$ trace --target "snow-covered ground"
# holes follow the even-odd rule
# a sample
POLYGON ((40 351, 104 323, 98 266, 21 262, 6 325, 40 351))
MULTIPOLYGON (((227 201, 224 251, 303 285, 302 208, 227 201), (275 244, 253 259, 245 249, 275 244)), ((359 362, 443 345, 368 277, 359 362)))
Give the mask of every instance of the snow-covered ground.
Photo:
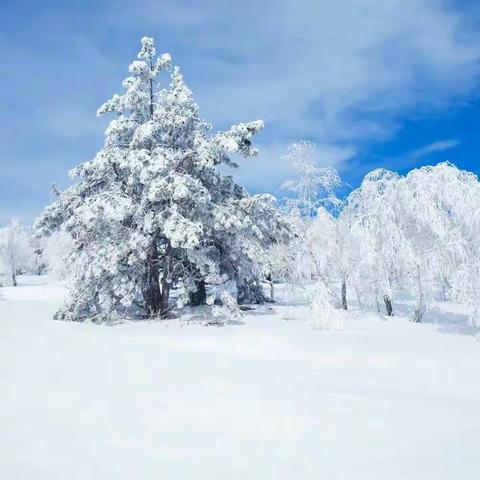
POLYGON ((68 323, 50 320, 65 294, 65 287, 44 277, 21 277, 18 288, 4 288, 0 305, 0 478, 7 480, 211 479, 290 479, 472 480, 480 477, 480 345, 473 329, 467 327, 460 308, 446 304, 436 316, 438 323, 414 324, 401 317, 391 319, 352 312, 343 318, 341 330, 314 330, 307 306, 280 304, 248 313, 244 325, 208 326, 177 321, 126 323, 114 326, 68 323))

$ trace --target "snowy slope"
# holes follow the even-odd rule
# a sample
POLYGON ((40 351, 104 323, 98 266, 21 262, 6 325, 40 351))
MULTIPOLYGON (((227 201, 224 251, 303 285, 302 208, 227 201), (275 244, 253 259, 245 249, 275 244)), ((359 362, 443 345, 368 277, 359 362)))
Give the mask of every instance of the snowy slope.
POLYGON ((341 331, 312 329, 308 307, 276 305, 272 311, 265 308, 248 314, 243 325, 228 325, 221 328, 177 321, 128 323, 112 327, 51 321, 51 316, 62 301, 64 287, 43 277, 22 277, 20 287, 4 289, 0 307, 0 478, 8 480, 213 479, 383 479, 442 479, 471 480, 480 476, 480 344, 453 306, 437 316, 441 324, 413 324, 403 318, 385 319, 353 312, 343 319, 341 331))

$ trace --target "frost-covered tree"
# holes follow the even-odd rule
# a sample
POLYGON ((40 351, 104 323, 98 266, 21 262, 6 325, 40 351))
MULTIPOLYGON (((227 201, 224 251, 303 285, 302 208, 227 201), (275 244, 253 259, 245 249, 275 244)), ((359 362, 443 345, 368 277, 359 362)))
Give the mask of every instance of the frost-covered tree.
POLYGON ((425 299, 431 297, 436 289, 441 291, 444 299, 448 297, 471 305, 472 315, 476 317, 478 292, 478 264, 480 257, 480 250, 478 245, 480 236, 480 184, 476 175, 470 172, 464 171, 447 162, 432 166, 411 170, 402 181, 402 199, 405 215, 409 220, 406 235, 410 238, 417 257, 418 271, 413 277, 413 294, 420 306, 425 299))
MULTIPOLYGON (((332 205, 341 206, 337 210, 330 208, 314 208, 307 195, 300 196, 297 203, 293 202, 293 222, 297 234, 294 240, 285 246, 275 246, 274 256, 277 275, 294 283, 306 284, 316 282, 323 285, 320 297, 324 299, 326 291, 336 307, 348 308, 347 292, 355 291, 361 310, 370 303, 375 304, 379 313, 383 302, 387 316, 393 315, 395 299, 400 294, 413 300, 412 321, 419 322, 423 320, 430 304, 435 296, 469 305, 473 324, 480 324, 480 183, 476 175, 459 169, 450 163, 446 163, 414 169, 404 176, 380 168, 366 175, 361 185, 342 202, 334 201, 332 205), (299 205, 308 206, 301 215, 299 205)), ((298 188, 299 193, 313 190, 298 188)), ((320 205, 325 204, 321 197, 320 205)))
POLYGON ((369 285, 376 298, 383 296, 387 314, 393 314, 392 294, 396 291, 402 291, 409 294, 414 300, 413 320, 419 322, 424 317, 428 304, 436 291, 440 290, 444 298, 453 294, 461 298, 474 298, 464 281, 469 278, 473 282, 476 261, 479 257, 478 244, 480 220, 476 206, 480 198, 479 182, 475 175, 460 170, 448 163, 442 163, 435 166, 428 166, 413 170, 404 177, 383 169, 376 170, 367 175, 359 188, 348 197, 343 214, 349 214, 360 234, 363 257, 359 264, 359 281, 369 285), (461 280, 456 284, 457 288, 453 288, 456 278, 461 280))
POLYGON ((315 143, 305 140, 301 140, 288 146, 285 159, 293 164, 294 178, 284 183, 282 188, 292 193, 293 197, 287 199, 287 204, 290 209, 307 218, 315 216, 319 207, 337 200, 333 193, 336 188, 340 186, 341 182, 337 171, 331 167, 320 167, 316 165, 316 161, 315 154, 317 147, 315 143))
POLYGON ((409 246, 402 229, 402 217, 397 207, 397 186, 400 179, 399 175, 384 169, 378 169, 366 175, 360 187, 351 193, 347 200, 344 212, 352 221, 357 232, 361 232, 363 239, 362 244, 366 247, 363 253, 367 256, 369 274, 364 280, 369 282, 377 301, 379 296, 383 298, 387 315, 393 315, 393 307, 392 296, 402 279, 404 271, 404 254, 409 246))
POLYGON ((200 118, 198 107, 178 68, 172 67, 170 54, 156 56, 153 39, 144 36, 138 58, 129 66, 130 76, 122 83, 126 91, 121 95, 115 95, 98 109, 98 115, 115 114, 106 131, 105 143, 94 159, 73 169, 71 175, 78 182, 60 194, 35 224, 37 229, 45 234, 64 229, 73 239, 74 247, 71 257, 75 265, 74 288, 59 317, 72 320, 108 319, 115 315, 166 316, 171 306, 169 301, 171 289, 177 288, 180 305, 192 300, 203 301, 205 284, 218 284, 230 279, 235 279, 241 301, 261 300, 258 285, 265 259, 264 249, 287 232, 288 227, 276 210, 271 197, 251 196, 228 176, 223 175, 217 167, 221 164, 234 165, 229 156, 234 153, 249 157, 257 154, 250 139, 264 127, 261 121, 235 125, 227 131, 210 134, 211 126, 200 118), (170 76, 170 86, 162 88, 158 82, 162 73, 170 76))
POLYGON ((12 220, 8 225, 0 229, 0 272, 3 272, 7 282, 13 286, 17 286, 17 276, 18 274, 33 270, 35 262, 35 256, 34 249, 32 245, 30 237, 25 228, 16 220, 12 220))
POLYGON ((315 157, 316 147, 314 143, 302 140, 288 146, 286 158, 292 162, 294 177, 281 187, 293 195, 285 200, 286 213, 296 235, 287 243, 274 246, 272 253, 274 276, 295 284, 301 284, 307 282, 321 282, 330 296, 333 303, 340 307, 341 301, 334 285, 338 277, 344 274, 339 272, 343 264, 338 254, 340 249, 339 239, 343 241, 343 224, 339 220, 338 216, 342 202, 335 195, 335 190, 341 183, 338 173, 335 169, 328 167, 317 167, 315 157))
POLYGON ((355 239, 348 220, 342 213, 336 216, 321 206, 314 217, 305 219, 304 232, 297 242, 302 244, 295 247, 297 254, 297 266, 303 272, 303 276, 322 283, 336 306, 348 310, 347 299, 347 283, 356 263, 355 256, 358 251, 354 243, 355 239))

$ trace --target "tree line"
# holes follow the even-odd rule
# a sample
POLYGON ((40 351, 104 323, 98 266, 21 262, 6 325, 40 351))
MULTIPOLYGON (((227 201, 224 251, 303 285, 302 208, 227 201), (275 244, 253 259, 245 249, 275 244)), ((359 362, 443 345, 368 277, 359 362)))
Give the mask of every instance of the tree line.
POLYGON ((0 229, 0 257, 5 275, 15 285, 15 274, 28 270, 57 269, 60 275, 70 274, 73 287, 57 318, 76 321, 106 321, 117 317, 142 318, 166 318, 173 308, 219 302, 238 305, 274 301, 274 283, 311 284, 318 295, 311 303, 328 308, 348 310, 353 298, 360 309, 374 308, 392 317, 398 296, 407 295, 412 299, 412 321, 422 321, 432 300, 438 298, 469 304, 472 321, 477 321, 480 304, 479 208, 480 186, 477 176, 447 163, 415 169, 403 176, 381 168, 366 175, 360 186, 341 198, 337 193, 342 182, 336 169, 317 167, 314 144, 305 140, 290 145, 286 154, 294 169, 296 176, 282 186, 290 195, 279 202, 269 194, 251 195, 220 169, 221 165, 236 167, 235 156, 255 157, 252 138, 264 128, 262 120, 238 124, 225 131, 213 132, 213 126, 203 119, 179 68, 173 64, 169 53, 157 56, 153 39, 144 36, 138 58, 129 65, 129 75, 123 82, 124 93, 115 95, 98 109, 97 114, 113 116, 106 131, 104 144, 95 157, 70 171, 74 184, 62 192, 55 189, 55 199, 34 224, 34 240, 16 223, 0 229))

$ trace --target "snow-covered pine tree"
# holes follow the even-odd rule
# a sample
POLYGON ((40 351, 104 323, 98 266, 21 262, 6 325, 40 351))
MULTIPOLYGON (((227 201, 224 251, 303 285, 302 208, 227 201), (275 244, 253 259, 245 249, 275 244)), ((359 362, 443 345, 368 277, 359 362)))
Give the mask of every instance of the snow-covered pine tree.
POLYGON ((73 260, 75 264, 74 289, 58 317, 71 320, 109 319, 116 315, 165 316, 169 310, 170 290, 176 286, 179 293, 179 304, 185 303, 198 291, 197 300, 202 300, 205 283, 217 284, 234 279, 241 295, 245 285, 257 285, 262 271, 265 247, 288 233, 288 226, 278 213, 270 196, 251 196, 228 176, 223 175, 217 168, 219 164, 233 165, 229 155, 234 153, 249 157, 257 153, 251 145, 251 137, 264 128, 261 121, 235 125, 227 131, 209 135, 210 125, 200 118, 198 108, 177 67, 172 68, 170 54, 156 56, 153 39, 144 36, 138 59, 129 66, 130 75, 123 83, 124 95, 115 95, 98 110, 99 115, 112 113, 116 115, 106 130, 105 144, 93 160, 80 165, 70 173, 78 182, 61 194, 36 222, 37 229, 45 234, 59 229, 67 231, 74 240, 73 260), (170 87, 161 89, 158 82, 162 70, 170 73, 170 87))

